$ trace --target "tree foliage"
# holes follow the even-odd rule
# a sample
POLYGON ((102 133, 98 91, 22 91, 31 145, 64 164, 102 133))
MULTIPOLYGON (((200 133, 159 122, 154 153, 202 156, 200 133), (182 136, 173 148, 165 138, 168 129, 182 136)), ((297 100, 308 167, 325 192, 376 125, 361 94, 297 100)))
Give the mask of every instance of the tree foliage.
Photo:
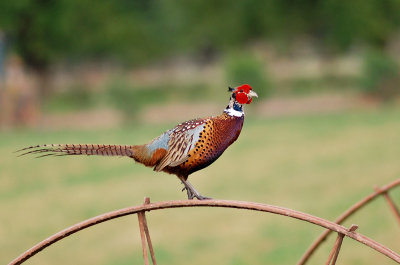
POLYGON ((400 23, 400 0, 299 0, 295 1, 283 0, 221 0, 217 1, 203 0, 174 0, 170 1, 158 0, 141 1, 137 0, 21 0, 17 1, 5 0, 0 2, 0 29, 5 32, 13 51, 19 53, 28 65, 38 68, 44 68, 54 62, 98 58, 109 58, 136 64, 141 64, 165 56, 183 52, 194 54, 241 47, 247 43, 256 40, 271 40, 282 39, 289 40, 305 35, 319 40, 325 45, 340 50, 346 49, 355 43, 364 43, 377 47, 384 47, 393 32, 397 31, 400 23))

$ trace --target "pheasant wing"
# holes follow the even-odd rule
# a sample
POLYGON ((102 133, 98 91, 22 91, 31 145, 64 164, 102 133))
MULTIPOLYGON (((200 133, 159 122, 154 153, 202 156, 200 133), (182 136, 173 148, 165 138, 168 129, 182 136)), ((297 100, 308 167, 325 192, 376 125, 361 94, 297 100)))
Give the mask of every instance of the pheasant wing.
POLYGON ((160 171, 168 166, 173 167, 177 166, 181 164, 187 160, 189 152, 194 148, 196 144, 199 139, 200 134, 204 128, 204 124, 206 123, 207 119, 198 119, 194 120, 191 120, 181 124, 174 128, 169 136, 168 147, 168 152, 159 163, 155 166, 154 171, 160 171))

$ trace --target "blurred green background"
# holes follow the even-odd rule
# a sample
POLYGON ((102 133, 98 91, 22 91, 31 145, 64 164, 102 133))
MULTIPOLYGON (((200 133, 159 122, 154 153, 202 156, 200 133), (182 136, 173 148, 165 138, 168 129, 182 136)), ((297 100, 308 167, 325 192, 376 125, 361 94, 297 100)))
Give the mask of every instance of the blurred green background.
MULTIPOLYGON (((141 203, 146 195, 153 201, 186 199, 179 181, 173 176, 152 171, 127 159, 100 157, 78 157, 34 159, 30 157, 17 158, 13 151, 26 146, 44 143, 89 143, 134 144, 146 142, 185 119, 220 114, 228 100, 227 87, 249 82, 260 97, 247 107, 245 126, 238 141, 213 165, 191 176, 191 181, 203 195, 224 199, 253 201, 283 206, 333 220, 350 206, 373 191, 374 186, 387 184, 400 176, 400 55, 400 0, 339 0, 199 1, 60 0, 0 1, 0 253, 0 263, 5 264, 36 243, 68 226, 105 212, 141 203)), ((148 214, 148 221, 159 264, 294 264, 322 229, 302 222, 272 215, 235 210, 196 208, 153 212, 148 214)), ((93 227, 60 242, 29 260, 27 264, 142 264, 141 245, 136 215, 93 227)), ((344 224, 358 223, 360 232, 400 252, 398 237, 400 229, 383 199, 379 198, 344 224)), ((345 239, 338 262, 342 264, 395 264, 391 260, 349 239, 345 239)), ((334 239, 330 238, 309 263, 320 264, 326 260, 334 239)), ((400 189, 390 192, 394 200, 400 206, 400 189)))

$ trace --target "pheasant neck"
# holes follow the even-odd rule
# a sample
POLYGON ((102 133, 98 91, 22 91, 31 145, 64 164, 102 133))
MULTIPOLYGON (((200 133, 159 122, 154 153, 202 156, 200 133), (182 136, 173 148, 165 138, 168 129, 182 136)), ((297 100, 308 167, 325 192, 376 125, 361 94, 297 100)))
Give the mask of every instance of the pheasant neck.
POLYGON ((229 104, 224 111, 226 113, 230 116, 237 117, 242 117, 244 116, 243 105, 240 104, 234 100, 231 100, 229 104))

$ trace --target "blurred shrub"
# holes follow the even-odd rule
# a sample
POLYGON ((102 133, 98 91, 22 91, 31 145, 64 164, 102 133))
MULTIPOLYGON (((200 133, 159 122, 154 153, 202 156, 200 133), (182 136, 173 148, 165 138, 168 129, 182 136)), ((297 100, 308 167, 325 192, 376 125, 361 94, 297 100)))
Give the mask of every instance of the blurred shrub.
POLYGON ((363 72, 362 71, 361 86, 362 90, 367 94, 375 96, 381 99, 386 100, 390 99, 395 96, 400 94, 400 70, 398 62, 389 55, 381 51, 372 51, 367 53, 364 59, 363 72))
POLYGON ((93 97, 93 93, 90 92, 87 88, 82 85, 77 84, 72 86, 65 90, 58 92, 54 92, 49 95, 44 102, 44 110, 52 112, 67 112, 73 110, 82 110, 92 108, 96 103, 93 97))
POLYGON ((78 83, 72 86, 66 87, 61 90, 51 93, 44 101, 44 109, 48 112, 64 112, 77 111, 98 108, 113 108, 119 111, 123 114, 127 121, 137 121, 137 118, 144 106, 180 102, 184 104, 190 102, 198 101, 202 102, 207 101, 211 101, 216 99, 215 93, 226 94, 226 89, 216 91, 211 87, 203 83, 183 84, 170 83, 159 85, 135 85, 125 78, 118 76, 106 83, 104 87, 96 90, 90 90, 86 85, 78 83))
POLYGON ((359 89, 360 83, 360 78, 358 77, 349 76, 335 75, 329 73, 325 75, 320 77, 299 77, 281 81, 279 84, 279 91, 277 91, 277 94, 282 95, 305 95, 315 93, 328 92, 326 91, 335 92, 342 92, 352 90, 359 89))
POLYGON ((272 92, 272 88, 271 81, 264 64, 251 53, 242 53, 234 53, 228 56, 226 60, 225 70, 229 85, 232 86, 236 86, 247 83, 251 85, 260 97, 265 97, 269 96, 272 92))
POLYGON ((117 79, 112 81, 107 85, 105 94, 106 102, 112 106, 119 110, 123 113, 126 120, 135 120, 138 114, 140 107, 140 101, 141 99, 137 97, 137 92, 134 86, 129 84, 122 79, 117 79))
POLYGON ((106 87, 104 95, 105 100, 105 104, 110 105, 119 110, 123 113, 127 121, 134 121, 138 116, 143 107, 147 105, 153 105, 171 102, 192 102, 197 100, 208 101, 212 98, 212 90, 207 86, 203 84, 180 85, 178 84, 169 84, 146 86, 140 86, 134 85, 122 77, 123 78, 118 78, 110 82, 106 87))

